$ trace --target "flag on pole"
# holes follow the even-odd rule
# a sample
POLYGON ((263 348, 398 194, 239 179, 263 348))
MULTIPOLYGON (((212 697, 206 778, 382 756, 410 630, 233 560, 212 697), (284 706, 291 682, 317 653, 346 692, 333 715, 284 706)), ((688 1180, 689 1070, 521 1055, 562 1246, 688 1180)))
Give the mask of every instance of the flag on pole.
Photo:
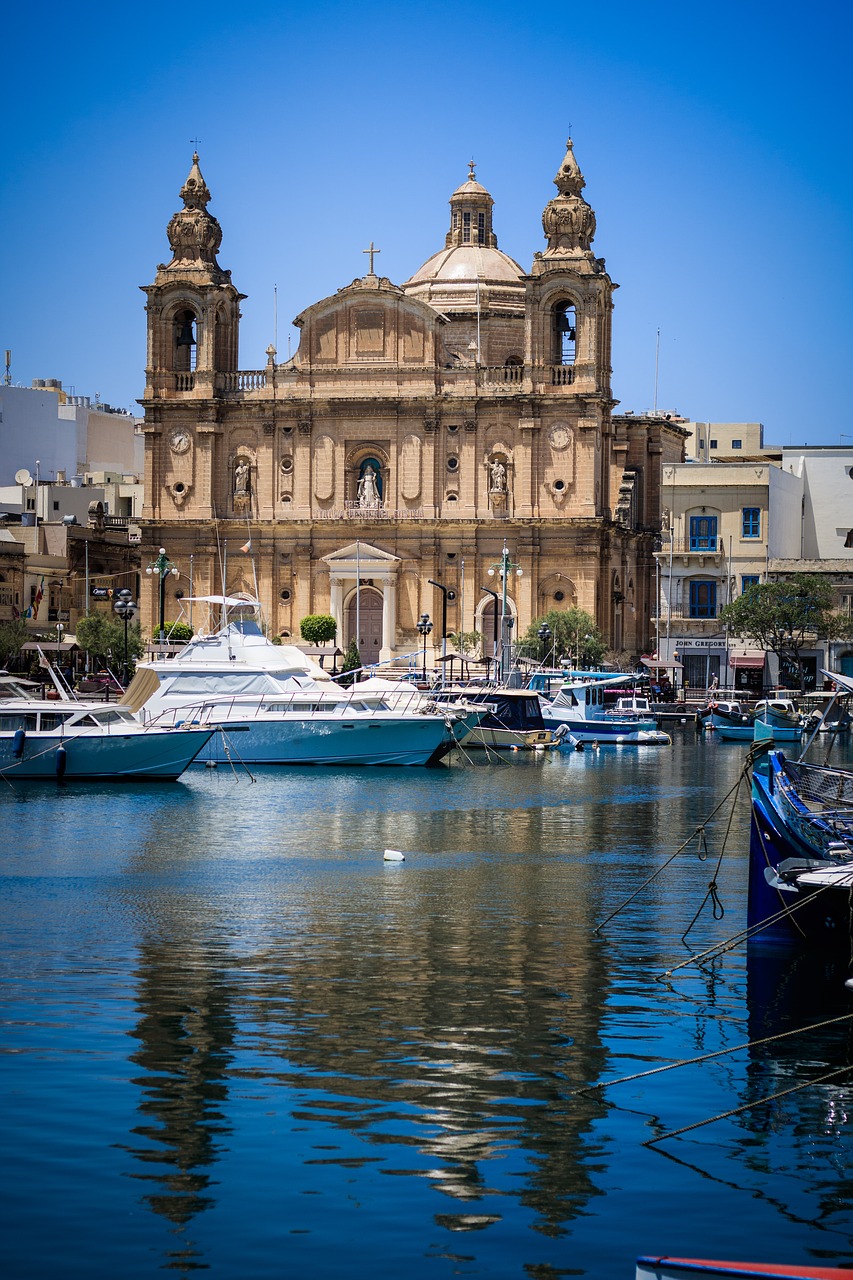
POLYGON ((31 605, 25 612, 24 617, 27 618, 37 619, 40 605, 44 592, 44 576, 42 576, 39 586, 34 597, 31 605))
POLYGON ((246 553, 251 552, 252 548, 251 538, 240 548, 241 552, 246 553))

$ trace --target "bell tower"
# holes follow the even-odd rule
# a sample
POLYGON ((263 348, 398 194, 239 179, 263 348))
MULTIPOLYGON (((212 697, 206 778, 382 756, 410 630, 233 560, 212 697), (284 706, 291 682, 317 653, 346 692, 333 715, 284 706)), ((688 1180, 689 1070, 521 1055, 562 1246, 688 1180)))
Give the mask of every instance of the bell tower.
POLYGON ((609 404, 611 395, 611 323, 613 284, 606 271, 604 260, 595 257, 590 247, 596 231, 595 213, 581 194, 585 184, 569 138, 564 159, 554 179, 559 194, 546 205, 541 219, 548 248, 535 255, 528 282, 529 362, 550 371, 545 381, 553 386, 574 387, 576 395, 609 404))
POLYGON ((198 153, 194 153, 190 172, 180 192, 184 207, 173 215, 166 230, 173 257, 169 263, 158 266, 154 284, 142 288, 147 295, 147 327, 146 402, 193 391, 196 396, 214 396, 219 388, 217 376, 238 369, 239 303, 243 297, 232 284, 230 272, 222 269, 216 260, 222 237, 220 225, 206 207, 212 196, 200 170, 198 153))

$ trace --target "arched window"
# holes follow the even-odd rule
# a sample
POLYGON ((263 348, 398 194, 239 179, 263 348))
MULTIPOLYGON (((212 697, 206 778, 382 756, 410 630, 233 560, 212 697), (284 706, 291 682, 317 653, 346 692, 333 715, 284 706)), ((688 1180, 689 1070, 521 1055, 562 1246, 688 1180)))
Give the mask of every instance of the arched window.
POLYGON ((555 363, 565 365, 574 365, 576 357, 577 337, 577 325, 576 308, 571 302, 565 302, 556 308, 554 314, 554 337, 555 363))
POLYGON ((193 311, 187 309, 176 313, 174 321, 174 343, 175 347, 174 364, 175 370, 181 372, 192 372, 196 370, 197 348, 197 319, 193 311))

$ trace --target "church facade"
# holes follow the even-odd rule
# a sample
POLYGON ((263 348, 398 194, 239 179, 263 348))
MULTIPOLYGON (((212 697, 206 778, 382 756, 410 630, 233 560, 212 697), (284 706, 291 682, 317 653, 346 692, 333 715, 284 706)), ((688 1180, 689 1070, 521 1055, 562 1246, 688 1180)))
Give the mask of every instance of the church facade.
MULTIPOLYGON (((442 247, 402 285, 376 275, 371 251, 368 274, 306 308, 294 321, 301 331, 298 351, 284 363, 270 346, 264 367, 246 371, 237 362, 241 295, 218 260, 222 229, 207 207, 211 198, 196 155, 167 232, 173 256, 147 288, 144 559, 162 548, 181 576, 169 579, 165 618, 178 617, 177 594, 258 596, 271 634, 299 641, 299 620, 308 614, 332 613, 341 649, 357 637, 363 662, 383 661, 420 651, 418 622, 425 613, 434 621, 430 648, 440 653, 444 620, 448 633, 480 631, 489 656, 500 616, 516 637, 540 614, 577 605, 592 614, 613 649, 638 654, 649 647, 653 631, 655 537, 659 536, 662 465, 681 460, 683 432, 662 418, 615 414, 611 386, 611 320, 615 285, 591 248, 596 217, 581 193, 585 184, 570 141, 542 218, 546 244, 527 270, 499 249, 493 226, 493 200, 472 171, 450 198, 450 224, 442 247)), ((157 634, 157 574, 143 581, 143 628, 157 634)))

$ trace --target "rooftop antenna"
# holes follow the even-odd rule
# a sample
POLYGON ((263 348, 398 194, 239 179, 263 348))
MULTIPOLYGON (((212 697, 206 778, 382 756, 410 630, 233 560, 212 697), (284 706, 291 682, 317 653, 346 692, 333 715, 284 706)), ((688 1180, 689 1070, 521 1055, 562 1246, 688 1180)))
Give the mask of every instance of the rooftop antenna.
POLYGON ((5 368, 4 385, 9 386, 11 385, 11 350, 6 348, 5 355, 5 368))

